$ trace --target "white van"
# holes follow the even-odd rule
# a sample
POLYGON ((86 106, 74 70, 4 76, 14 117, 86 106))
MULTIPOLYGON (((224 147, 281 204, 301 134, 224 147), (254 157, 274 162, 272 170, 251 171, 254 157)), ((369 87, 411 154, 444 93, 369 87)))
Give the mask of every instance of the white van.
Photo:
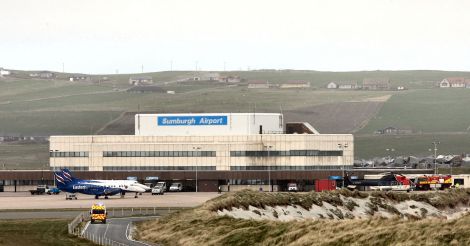
POLYGON ((175 192, 179 192, 182 191, 183 187, 181 183, 172 183, 170 187, 169 186, 169 191, 175 192))
POLYGON ((154 195, 163 195, 166 190, 166 182, 158 182, 152 189, 151 194, 154 195))

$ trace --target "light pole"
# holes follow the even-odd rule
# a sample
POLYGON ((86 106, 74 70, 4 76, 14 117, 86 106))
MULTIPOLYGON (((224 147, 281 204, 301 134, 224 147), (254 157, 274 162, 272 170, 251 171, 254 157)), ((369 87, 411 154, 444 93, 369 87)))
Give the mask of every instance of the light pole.
POLYGON ((344 188, 345 171, 344 158, 344 151, 347 147, 348 149, 348 144, 346 143, 344 144, 340 143, 339 142, 338 147, 341 151, 342 152, 341 155, 342 172, 342 188, 344 188))
POLYGON ((270 149, 274 146, 268 145, 263 146, 267 149, 267 161, 266 161, 268 172, 268 181, 269 191, 272 192, 271 179, 271 168, 269 163, 270 153, 270 149))
POLYGON ((440 141, 433 141, 432 143, 434 146, 434 174, 436 175, 438 174, 437 165, 437 159, 436 161, 437 157, 437 145, 441 144, 440 143, 440 141))
MULTIPOLYGON (((196 173, 195 171, 196 177, 195 177, 196 179, 196 192, 198 192, 198 162, 196 158, 196 173)), ((198 153, 197 156, 198 157, 202 156, 201 155, 201 147, 193 147, 193 151, 194 150, 198 151, 195 153, 198 153)))

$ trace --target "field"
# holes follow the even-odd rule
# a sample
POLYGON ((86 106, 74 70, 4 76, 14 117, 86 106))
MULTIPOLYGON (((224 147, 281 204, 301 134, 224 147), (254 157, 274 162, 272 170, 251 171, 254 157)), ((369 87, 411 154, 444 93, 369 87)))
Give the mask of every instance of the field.
MULTIPOLYGON (((458 154, 467 152, 470 124, 470 109, 466 106, 470 101, 470 90, 459 89, 439 89, 433 88, 442 78, 452 76, 470 76, 468 72, 421 71, 326 72, 282 70, 283 71, 261 70, 259 71, 243 71, 223 72, 224 75, 239 75, 246 80, 255 79, 266 79, 273 83, 281 83, 288 80, 309 80, 312 84, 312 88, 304 89, 248 89, 243 83, 237 86, 229 85, 217 82, 189 81, 182 82, 179 80, 206 73, 186 71, 165 72, 142 74, 152 76, 156 84, 164 90, 176 91, 174 95, 163 93, 129 93, 124 91, 130 87, 127 81, 130 75, 106 75, 111 80, 101 83, 65 81, 67 74, 59 74, 59 80, 13 79, 0 79, 0 135, 27 136, 106 134, 133 134, 133 115, 138 112, 164 113, 191 112, 281 112, 285 114, 287 121, 308 121, 322 133, 354 133, 356 137, 356 158, 368 158, 383 155, 386 148, 395 148, 394 155, 427 155, 431 140, 438 138, 442 143, 439 147, 442 152, 458 154), (404 85, 411 89, 406 91, 335 91, 323 89, 329 81, 340 80, 358 80, 378 77, 389 77, 393 85, 404 85), (410 130, 414 133, 407 136, 377 136, 372 132, 389 126, 410 130)), ((0 145, 0 161, 8 166, 17 166, 25 168, 34 167, 34 158, 38 158, 37 169, 47 160, 47 153, 41 153, 47 147, 21 144, 0 145), (19 157, 18 153, 28 153, 19 157)))
POLYGON ((0 169, 4 168, 8 170, 35 169, 43 169, 47 170, 49 165, 49 143, 22 143, 18 142, 16 143, 0 144, 0 169))
POLYGON ((36 220, 27 219, 29 220, 4 220, 0 221, 0 245, 8 246, 29 245, 33 246, 50 245, 60 246, 73 245, 96 245, 84 240, 68 235, 67 226, 68 221, 52 219, 36 220))
POLYGON ((432 90, 414 90, 396 94, 391 98, 387 102, 381 110, 360 133, 371 133, 376 130, 391 126, 402 129, 409 129, 416 133, 456 132, 469 133, 470 127, 470 107, 466 106, 470 103, 470 90, 464 89, 434 89, 432 90))

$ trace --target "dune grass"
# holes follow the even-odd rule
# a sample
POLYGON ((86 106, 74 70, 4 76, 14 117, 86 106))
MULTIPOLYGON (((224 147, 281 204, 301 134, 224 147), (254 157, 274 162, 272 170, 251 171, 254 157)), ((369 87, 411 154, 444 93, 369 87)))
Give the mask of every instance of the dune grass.
MULTIPOLYGON (((439 208, 452 207, 461 203, 468 205, 470 190, 461 189, 452 191, 419 193, 408 194, 404 193, 376 192, 367 193, 342 190, 337 192, 309 193, 290 194, 286 193, 263 193, 247 191, 224 195, 208 202, 197 208, 174 213, 154 221, 141 222, 138 226, 135 237, 145 241, 159 243, 163 245, 417 245, 470 245, 470 214, 455 220, 447 220, 431 218, 419 220, 409 216, 407 220, 396 217, 389 219, 378 217, 374 217, 370 219, 330 220, 326 219, 285 222, 266 220, 257 221, 253 220, 236 219, 228 216, 218 216, 214 211, 236 207, 243 207, 252 206, 259 207, 281 205, 294 205, 307 206, 325 201, 340 205, 339 195, 350 197, 362 198, 370 196, 371 200, 387 199, 393 201, 416 200, 426 202, 439 208)), ((357 204, 343 204, 347 206, 357 206, 357 204)))
POLYGON ((30 245, 28 246, 53 245, 57 246, 76 245, 82 246, 89 245, 96 245, 88 241, 69 235, 67 231, 67 220, 47 219, 27 219, 23 220, 4 220, 0 221, 0 245, 9 246, 30 245))

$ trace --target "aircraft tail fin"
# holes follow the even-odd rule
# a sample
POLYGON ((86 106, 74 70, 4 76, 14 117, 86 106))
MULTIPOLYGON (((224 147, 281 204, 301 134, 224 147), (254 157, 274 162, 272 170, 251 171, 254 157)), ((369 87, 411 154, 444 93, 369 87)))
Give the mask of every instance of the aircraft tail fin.
POLYGON ((66 181, 64 177, 63 177, 61 172, 56 171, 55 173, 54 171, 54 178, 56 182, 56 184, 58 188, 65 187, 69 182, 70 181, 66 181))
POLYGON ((71 182, 77 180, 72 174, 70 170, 66 168, 65 168, 61 170, 62 176, 65 180, 66 181, 71 182))

